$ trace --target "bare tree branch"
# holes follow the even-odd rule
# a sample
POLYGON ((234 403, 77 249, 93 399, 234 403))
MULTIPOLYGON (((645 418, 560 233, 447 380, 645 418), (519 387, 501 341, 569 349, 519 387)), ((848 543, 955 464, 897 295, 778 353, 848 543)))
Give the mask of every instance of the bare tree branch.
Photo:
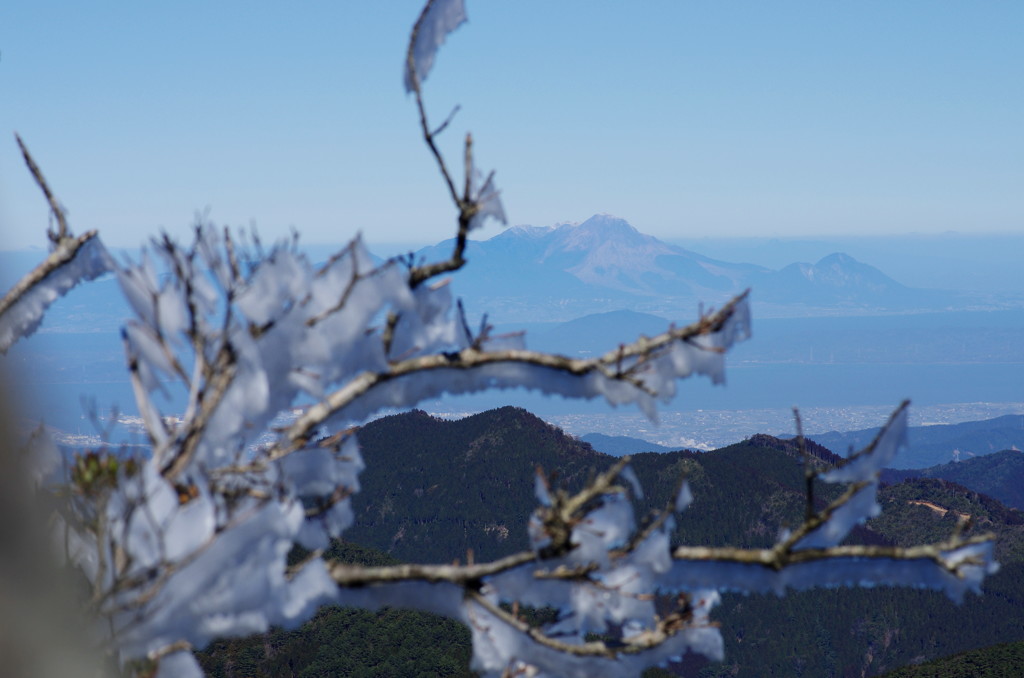
POLYGON ((333 562, 329 564, 329 574, 340 586, 353 587, 404 581, 447 582, 463 585, 471 588, 478 587, 484 578, 495 575, 537 560, 537 555, 530 551, 523 551, 492 562, 472 565, 430 565, 412 564, 372 567, 333 562))
POLYGON ((15 132, 15 138, 30 172, 46 198, 53 214, 58 223, 58 230, 55 234, 52 230, 48 231, 48 236, 55 245, 60 243, 71 236, 66 220, 65 211, 50 189, 42 173, 19 135, 15 132))
POLYGON ((799 410, 795 405, 793 409, 795 424, 797 435, 796 439, 799 452, 803 460, 804 465, 805 487, 805 522, 810 521, 814 514, 814 481, 817 475, 815 470, 812 465, 811 457, 807 449, 804 435, 802 422, 799 410))
POLYGON ((852 559, 861 560, 876 560, 881 562, 904 561, 930 561, 953 575, 960 576, 958 567, 948 565, 942 554, 967 546, 993 541, 996 536, 990 532, 966 538, 952 537, 947 541, 909 547, 869 545, 841 545, 824 548, 789 550, 780 545, 770 549, 747 549, 728 547, 679 546, 672 551, 672 558, 677 561, 727 563, 757 565, 776 571, 795 565, 816 562, 838 562, 852 559))
POLYGON ((310 439, 311 434, 334 414, 380 385, 408 375, 442 369, 471 369, 490 364, 503 363, 518 363, 547 368, 577 376, 598 372, 610 379, 627 382, 650 395, 654 395, 635 376, 632 370, 620 370, 623 356, 645 358, 652 357, 675 341, 684 341, 720 330, 731 317, 735 307, 746 299, 748 291, 730 301, 718 311, 682 328, 674 328, 652 338, 642 337, 636 341, 597 358, 578 359, 522 349, 514 349, 499 351, 484 351, 471 347, 452 353, 444 353, 418 357, 392 363, 386 372, 363 372, 310 408, 289 427, 278 442, 268 452, 269 459, 278 459, 303 447, 310 439))

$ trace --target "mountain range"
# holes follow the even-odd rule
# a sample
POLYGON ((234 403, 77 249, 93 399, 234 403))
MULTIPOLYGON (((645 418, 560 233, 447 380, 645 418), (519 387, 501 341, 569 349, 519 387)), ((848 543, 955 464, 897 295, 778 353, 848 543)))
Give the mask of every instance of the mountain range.
MULTIPOLYGON (((778 314, 808 315, 826 308, 834 312, 902 311, 944 308, 955 301, 953 293, 906 287, 874 267, 842 253, 833 253, 814 263, 793 263, 777 271, 753 264, 733 263, 713 259, 642 233, 623 219, 600 213, 578 224, 566 223, 548 227, 514 226, 485 241, 470 241, 465 256, 470 263, 459 275, 461 293, 508 322, 564 320, 614 307, 677 316, 680 308, 719 304, 747 288, 753 288, 756 301, 778 314)), ((432 261, 446 258, 452 249, 452 240, 416 252, 416 260, 432 261)))
MULTIPOLYGON (((513 226, 486 240, 469 240, 465 254, 469 264, 458 272, 457 293, 470 301, 475 309, 492 313, 503 322, 529 322, 562 321, 617 307, 678 317, 681 310, 718 304, 751 287, 758 303, 774 314, 802 316, 828 309, 830 315, 884 310, 897 311, 945 308, 956 301, 952 293, 910 288, 896 281, 878 269, 841 252, 827 255, 815 263, 792 263, 777 271, 760 265, 717 260, 642 233, 623 219, 602 213, 579 223, 564 223, 549 227, 513 226)), ((56 305, 46 325, 68 331, 117 331, 128 310, 113 279, 106 278, 77 289, 70 295, 77 303, 56 305)), ((9 284, 41 259, 40 252, 0 252, 0 281, 9 284)), ((416 251, 414 260, 431 262, 446 259, 452 251, 453 239, 416 251)))
MULTIPOLYGON (((936 477, 913 477, 880 488, 881 515, 852 534, 853 542, 906 545, 944 538, 955 526, 958 514, 971 514, 975 530, 994 531, 998 537, 997 555, 1004 568, 985 585, 985 594, 956 607, 939 594, 905 589, 847 589, 814 591, 782 597, 726 595, 714 618, 722 624, 727 658, 724 664, 669 666, 672 674, 710 676, 875 675, 904 664, 991 644, 1024 639, 1024 609, 1017 602, 1024 593, 1024 514, 976 490, 936 477)), ((358 433, 367 467, 360 479, 364 489, 352 499, 356 522, 345 538, 405 561, 449 562, 472 551, 478 559, 501 557, 525 546, 526 521, 534 505, 532 473, 537 466, 557 474, 556 482, 572 490, 614 460, 523 410, 507 407, 456 420, 441 420, 416 411, 367 423, 358 433)), ((694 495, 693 505, 678 517, 673 543, 767 547, 783 527, 799 522, 804 510, 804 483, 800 452, 794 442, 759 434, 743 442, 705 453, 686 451, 634 454, 632 465, 646 494, 635 503, 638 516, 665 504, 680 473, 687 475, 694 495)), ((840 457, 811 441, 807 451, 825 463, 840 463, 840 457)), ((819 501, 829 501, 839 489, 825 486, 815 491, 819 501)))
MULTIPOLYGON (((759 318, 854 315, 959 310, 989 310, 1006 306, 956 288, 956 277, 949 277, 947 290, 913 288, 900 283, 879 269, 842 252, 834 252, 813 262, 793 262, 778 269, 750 263, 736 263, 709 257, 643 233, 622 218, 599 213, 580 223, 563 223, 552 226, 513 226, 486 240, 469 240, 466 251, 467 266, 458 272, 456 292, 478 313, 488 312, 502 323, 560 322, 608 310, 625 309, 677 318, 690 316, 697 307, 717 305, 748 288, 752 290, 759 318)), ((77 289, 70 295, 77 303, 55 305, 46 327, 75 332, 117 331, 127 312, 115 281, 108 278, 77 289)), ((0 282, 6 287, 41 259, 41 252, 0 252, 0 282)), ((447 240, 412 253, 414 261, 439 261, 450 257, 454 240, 447 240)), ((308 248, 322 254, 324 246, 308 248)))

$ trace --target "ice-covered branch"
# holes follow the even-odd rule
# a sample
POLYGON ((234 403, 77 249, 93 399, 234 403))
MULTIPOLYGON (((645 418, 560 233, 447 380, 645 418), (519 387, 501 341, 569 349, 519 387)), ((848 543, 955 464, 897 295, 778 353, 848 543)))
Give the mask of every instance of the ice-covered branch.
POLYGON ((278 458, 302 447, 319 427, 340 412, 358 420, 378 407, 408 405, 446 392, 455 393, 491 388, 525 386, 546 392, 589 398, 602 395, 613 405, 636 401, 653 415, 652 398, 667 398, 674 393, 675 380, 695 373, 707 375, 717 382, 722 380, 722 355, 733 343, 749 336, 749 312, 745 293, 732 300, 718 311, 682 328, 672 328, 653 338, 642 337, 596 358, 578 359, 522 349, 482 350, 471 346, 455 352, 443 352, 396 362, 379 372, 365 371, 304 412, 270 450, 270 458, 278 458))
POLYGON ((111 258, 97 236, 97 231, 89 231, 80 236, 63 238, 46 259, 11 288, 0 301, 0 354, 4 353, 18 340, 32 334, 42 321, 48 307, 80 282, 91 280, 112 270, 111 258))
POLYGON ((494 184, 492 171, 480 185, 480 175, 474 164, 472 135, 466 134, 464 145, 464 187, 460 195, 448 166, 436 142, 436 137, 446 129, 457 111, 457 106, 439 127, 433 129, 429 122, 423 97, 422 84, 431 70, 436 52, 448 35, 467 20, 463 0, 428 0, 412 30, 406 55, 405 82, 406 91, 414 94, 423 138, 435 159, 454 205, 458 210, 456 238, 451 256, 444 261, 412 266, 409 273, 410 284, 414 288, 441 274, 458 270, 465 264, 464 254, 469 231, 479 227, 488 216, 506 224, 506 219, 499 192, 494 184))
POLYGON ((431 583, 444 582, 468 586, 478 585, 485 578, 536 561, 536 554, 531 551, 523 551, 492 562, 469 565, 440 565, 410 564, 370 567, 335 562, 329 564, 329 574, 339 586, 351 587, 400 582, 422 581, 431 583))
POLYGON ((52 244, 52 251, 46 259, 14 285, 0 300, 0 354, 4 354, 16 341, 33 333, 41 322, 48 307, 80 282, 91 280, 113 269, 113 261, 98 238, 96 231, 89 231, 76 238, 70 233, 63 208, 57 200, 21 138, 16 135, 16 139, 26 164, 45 197, 58 224, 58 231, 47 231, 52 244))
POLYGON ((940 589, 955 600, 960 600, 968 589, 979 594, 982 578, 998 569, 992 549, 994 534, 983 534, 965 538, 954 536, 944 542, 908 547, 865 545, 841 545, 823 548, 797 550, 682 546, 673 550, 672 557, 677 563, 665 584, 686 588, 714 585, 720 589, 748 592, 775 592, 781 595, 788 589, 797 590, 819 587, 874 585, 893 585, 940 589))

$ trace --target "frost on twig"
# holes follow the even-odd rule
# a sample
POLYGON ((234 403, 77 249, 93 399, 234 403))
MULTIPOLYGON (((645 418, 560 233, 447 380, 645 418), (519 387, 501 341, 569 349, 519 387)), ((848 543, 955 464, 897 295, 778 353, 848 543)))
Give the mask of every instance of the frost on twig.
MULTIPOLYGON (((684 328, 675 328, 653 338, 643 337, 595 359, 577 359, 518 348, 491 350, 469 346, 457 351, 445 351, 392 362, 379 371, 363 371, 304 412, 271 449, 271 458, 283 457, 306 443, 317 428, 333 419, 361 420, 379 409, 411 404, 445 394, 470 393, 485 389, 517 386, 577 398, 602 397, 612 405, 635 403, 654 418, 656 399, 670 399, 675 393, 675 381, 699 373, 718 383, 724 379, 724 352, 735 343, 749 337, 749 311, 744 293, 719 310, 684 328)), ((460 326, 453 324, 445 334, 456 336, 460 326)))
POLYGON ((405 85, 407 93, 417 90, 430 72, 437 51, 444 42, 448 34, 464 23, 467 19, 463 0, 430 0, 425 6, 413 29, 407 54, 405 70, 405 85))
POLYGON ((112 260, 105 248, 96 236, 96 231, 90 231, 77 238, 69 237, 60 241, 50 255, 38 266, 9 290, 0 301, 0 354, 6 353, 15 342, 32 334, 40 325, 49 306, 80 282, 91 280, 112 270, 112 260))
POLYGON ((0 354, 4 354, 17 341, 32 334, 42 321, 47 308, 81 281, 91 280, 113 269, 112 259, 96 236, 96 231, 89 231, 78 237, 72 236, 67 225, 65 213, 20 137, 15 137, 30 172, 45 196, 59 229, 48 233, 53 249, 46 259, 11 288, 0 300, 0 354))

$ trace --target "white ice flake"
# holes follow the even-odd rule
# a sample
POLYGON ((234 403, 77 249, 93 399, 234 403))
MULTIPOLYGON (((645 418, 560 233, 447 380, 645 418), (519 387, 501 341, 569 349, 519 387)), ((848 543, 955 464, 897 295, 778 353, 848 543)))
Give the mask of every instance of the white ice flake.
POLYGON ((493 172, 487 177, 482 186, 476 188, 476 182, 480 180, 476 172, 471 170, 472 175, 471 198, 478 208, 470 220, 469 229, 473 230, 481 227, 487 218, 493 218, 503 224, 507 224, 507 219, 500 198, 500 192, 495 186, 493 172))
POLYGON ((896 412, 889 423, 881 431, 873 449, 857 456, 848 463, 819 476, 823 481, 835 483, 842 482, 848 483, 873 480, 878 472, 893 460, 900 448, 906 445, 907 423, 907 415, 908 409, 905 402, 896 412))
POLYGON ((161 658, 154 678, 203 678, 204 673, 193 653, 187 650, 179 650, 161 658))
POLYGON ((693 496, 688 481, 683 481, 680 486, 679 491, 676 497, 674 506, 676 513, 681 513, 693 502, 693 496))
POLYGON ((417 24, 417 28, 411 48, 411 62, 405 64, 405 86, 408 93, 415 89, 414 82, 422 83, 427 77, 432 67, 436 53, 448 35, 467 20, 463 0, 432 0, 427 6, 417 24))
POLYGON ((872 482, 856 492, 850 500, 838 507, 824 523, 797 542, 794 549, 821 548, 827 548, 839 544, 849 533, 852 528, 879 514, 881 509, 876 500, 877 490, 877 483, 872 482))

